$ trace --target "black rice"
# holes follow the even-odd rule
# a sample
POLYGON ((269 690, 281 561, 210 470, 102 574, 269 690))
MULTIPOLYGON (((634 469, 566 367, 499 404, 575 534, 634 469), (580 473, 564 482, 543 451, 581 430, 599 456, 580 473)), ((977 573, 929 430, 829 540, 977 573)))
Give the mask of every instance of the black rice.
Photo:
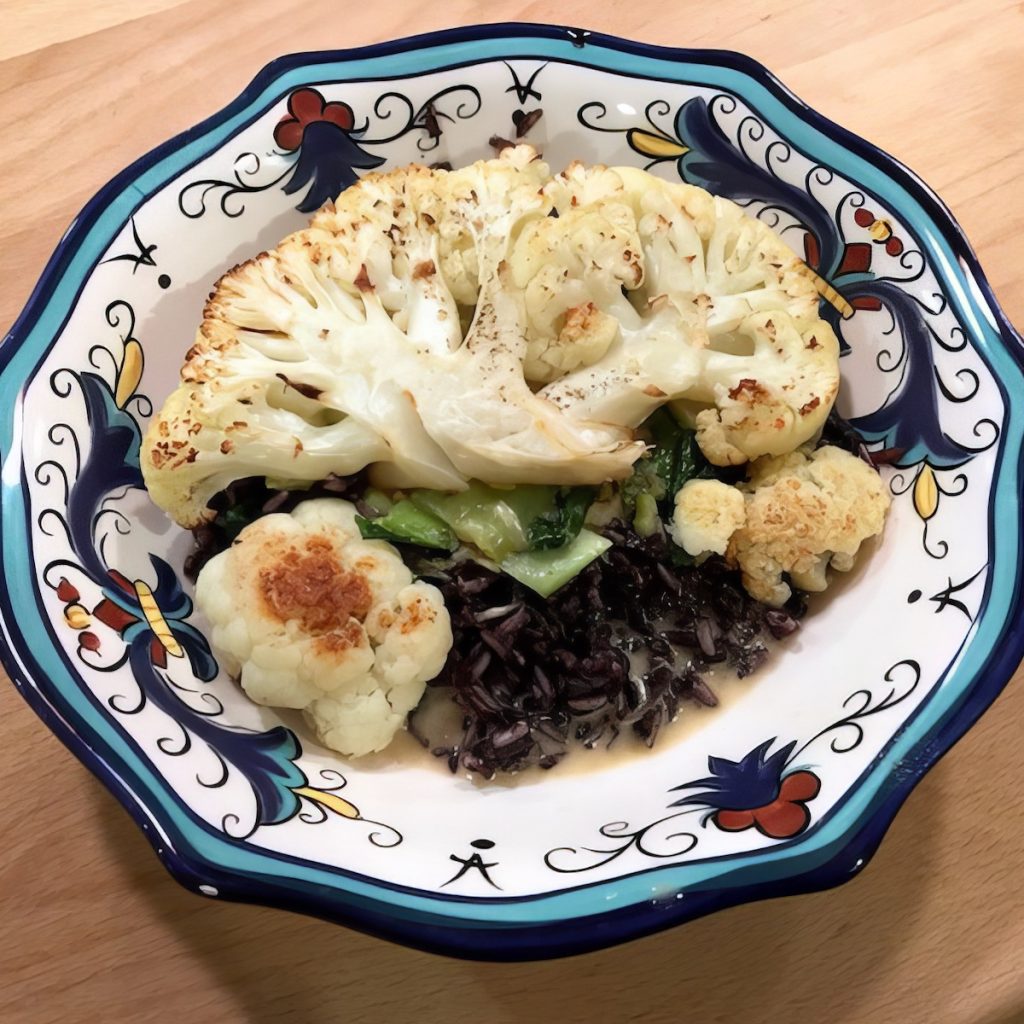
POLYGON ((547 600, 507 576, 468 560, 430 570, 429 563, 418 567, 426 579, 440 588, 452 619, 454 644, 443 671, 430 685, 448 688, 463 715, 461 737, 433 748, 436 756, 446 757, 452 772, 462 769, 488 776, 531 766, 553 767, 575 742, 589 747, 611 743, 626 728, 650 746, 684 704, 712 706, 718 702, 704 675, 712 664, 723 663, 742 678, 757 669, 768 655, 767 636, 781 638, 795 631, 806 607, 799 596, 786 609, 770 610, 746 594, 736 573, 715 557, 699 565, 669 567, 669 543, 662 534, 643 539, 619 520, 605 528, 614 547, 547 600))
MULTIPOLYGON (((549 770, 575 745, 612 744, 625 729, 650 746, 683 705, 714 706, 718 701, 704 675, 712 665, 725 665, 741 678, 755 671, 768 656, 767 637, 782 639, 793 633, 806 611, 806 597, 798 591, 784 609, 769 609, 746 594, 737 573, 716 557, 697 565, 671 565, 671 546, 663 531, 643 539, 622 521, 613 521, 603 531, 613 547, 547 600, 510 577, 469 559, 453 563, 437 560, 437 552, 400 544, 404 559, 417 574, 440 588, 452 621, 453 646, 443 670, 429 685, 447 688, 461 713, 461 735, 442 743, 421 728, 414 714, 408 727, 418 741, 457 772, 460 768, 486 777, 535 765, 549 770)), ((196 545, 184 568, 192 580, 212 556, 228 547, 243 526, 269 512, 287 512, 308 498, 335 496, 359 503, 367 485, 364 473, 349 477, 330 477, 305 490, 276 490, 257 477, 235 482, 212 502, 217 517, 193 531, 196 545)))

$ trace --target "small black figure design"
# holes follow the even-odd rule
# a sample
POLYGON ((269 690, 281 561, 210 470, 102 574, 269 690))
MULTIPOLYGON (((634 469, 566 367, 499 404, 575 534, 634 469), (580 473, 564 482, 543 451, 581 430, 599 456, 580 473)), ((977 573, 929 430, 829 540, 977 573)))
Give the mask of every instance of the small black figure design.
POLYGON ((137 253, 126 253, 108 258, 103 263, 122 261, 129 261, 133 263, 132 274, 141 266, 156 267, 156 262, 152 254, 159 248, 156 244, 144 245, 140 237, 133 218, 130 220, 134 242, 137 248, 137 253))
MULTIPOLYGON (((491 886, 500 890, 500 886, 495 883, 488 873, 488 869, 497 866, 497 862, 485 862, 479 852, 474 852, 470 857, 464 858, 451 854, 449 859, 461 865, 458 871, 441 886, 446 886, 462 877, 471 869, 476 869, 491 886)), ((486 839, 476 839, 469 844, 476 850, 485 850, 492 849, 495 845, 493 841, 486 839)))
POLYGON ((983 568, 966 580, 955 585, 950 577, 947 577, 948 581, 947 587, 929 598, 930 601, 936 604, 935 612, 938 613, 951 606, 962 612, 973 623, 973 617, 967 606, 961 601, 953 596, 966 588, 977 579, 983 570, 983 568))
POLYGON ((533 87, 539 74, 548 65, 544 64, 535 69, 525 84, 520 81, 516 69, 511 65, 505 62, 513 78, 513 84, 506 89, 506 93, 514 91, 520 104, 525 104, 530 96, 541 102, 542 94, 533 87))

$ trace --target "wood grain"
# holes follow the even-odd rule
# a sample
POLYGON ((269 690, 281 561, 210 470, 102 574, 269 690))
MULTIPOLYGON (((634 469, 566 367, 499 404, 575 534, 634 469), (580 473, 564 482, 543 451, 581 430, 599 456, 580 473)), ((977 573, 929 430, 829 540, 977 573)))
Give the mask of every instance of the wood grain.
MULTIPOLYGON (((6 682, 0 683, 0 823, 0 1021, 35 1024, 107 1021, 272 1022, 385 1021, 621 1021, 756 1024, 763 1022, 1010 1024, 1024 1020, 1024 802, 1020 798, 1024 759, 1018 724, 1024 717, 1020 672, 1001 699, 914 792, 868 870, 839 890, 742 907, 615 950, 566 961, 508 966, 454 962, 409 951, 323 923, 279 912, 201 900, 173 884, 127 816, 43 726, 6 682)), ((12 323, 56 242, 87 197, 134 157, 226 104, 265 62, 286 51, 355 45, 461 22, 553 19, 550 3, 453 1, 437 6, 402 0, 364 4, 142 0, 79 5, 62 0, 0 0, 0 324, 12 323)), ((557 19, 657 43, 738 48, 761 60, 815 108, 900 157, 939 191, 966 229, 1010 318, 1024 324, 1019 252, 1024 230, 1024 14, 1019 3, 911 1, 828 5, 806 2, 561 2, 557 19)))
POLYGON ((138 18, 176 6, 184 0, 134 0, 130 7, 121 0, 95 0, 87 5, 74 0, 0 0, 0 24, 4 24, 4 33, 0 40, 0 60, 42 49, 52 44, 77 39, 113 26, 121 24, 130 18, 138 18))

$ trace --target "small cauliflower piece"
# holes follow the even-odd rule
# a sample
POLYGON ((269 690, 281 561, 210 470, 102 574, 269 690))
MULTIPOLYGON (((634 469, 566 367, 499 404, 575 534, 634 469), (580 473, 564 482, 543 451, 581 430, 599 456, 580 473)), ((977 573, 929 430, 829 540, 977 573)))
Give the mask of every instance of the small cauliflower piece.
POLYGON ((673 541, 693 557, 708 553, 725 554, 732 535, 746 522, 746 505, 743 493, 737 488, 717 480, 694 479, 686 482, 675 496, 675 508, 670 531, 673 541))
POLYGON ((782 577, 785 572, 799 589, 821 591, 827 587, 827 568, 848 572, 863 541, 881 532, 891 500, 886 486, 876 471, 852 454, 828 445, 811 452, 797 451, 783 456, 763 459, 753 464, 747 482, 738 486, 745 493, 745 523, 732 534, 725 556, 740 568, 744 586, 755 599, 776 607, 785 604, 792 591, 782 577))
POLYGON ((233 546, 215 557, 201 570, 196 587, 196 604, 212 623, 212 644, 225 669, 237 677, 248 696, 260 705, 302 709, 322 744, 354 757, 385 748, 421 698, 426 682, 440 672, 452 643, 451 622, 437 588, 415 580, 393 547, 386 542, 361 540, 353 506, 341 499, 304 501, 292 514, 269 514, 243 529, 233 546))

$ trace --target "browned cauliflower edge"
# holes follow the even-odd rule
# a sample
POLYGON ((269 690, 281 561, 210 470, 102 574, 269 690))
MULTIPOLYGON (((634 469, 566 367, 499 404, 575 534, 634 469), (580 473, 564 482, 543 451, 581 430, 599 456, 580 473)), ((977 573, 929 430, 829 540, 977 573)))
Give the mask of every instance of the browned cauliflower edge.
POLYGON ((716 551, 740 570, 744 587, 756 599, 773 607, 783 606, 793 593, 784 576, 803 591, 820 592, 828 586, 827 570, 850 571, 863 541, 882 532, 891 500, 885 483, 871 466, 849 453, 830 445, 811 451, 799 450, 782 456, 763 458, 751 464, 747 481, 734 487, 717 481, 690 481, 678 492, 671 535, 693 557, 716 551))

